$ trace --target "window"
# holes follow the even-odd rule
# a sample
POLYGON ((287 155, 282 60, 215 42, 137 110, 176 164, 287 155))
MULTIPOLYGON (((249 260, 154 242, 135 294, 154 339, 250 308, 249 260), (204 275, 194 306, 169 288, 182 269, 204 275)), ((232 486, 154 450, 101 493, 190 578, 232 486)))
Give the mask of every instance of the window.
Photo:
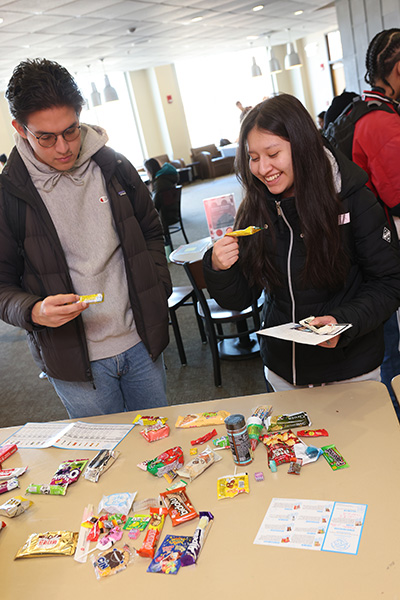
POLYGON ((335 96, 342 93, 346 86, 343 62, 342 63, 343 54, 340 33, 339 29, 327 34, 326 38, 327 42, 328 51, 329 65, 332 81, 335 96))

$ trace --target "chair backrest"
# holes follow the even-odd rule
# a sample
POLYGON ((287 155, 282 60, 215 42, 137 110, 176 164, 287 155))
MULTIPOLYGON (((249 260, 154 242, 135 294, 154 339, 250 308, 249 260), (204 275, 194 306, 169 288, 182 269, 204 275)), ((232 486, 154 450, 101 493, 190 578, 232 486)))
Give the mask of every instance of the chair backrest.
POLYGON ((182 186, 174 186, 176 187, 164 190, 158 192, 157 195, 160 201, 160 213, 162 222, 166 225, 172 225, 180 221, 181 213, 180 209, 181 201, 181 196, 182 186))
POLYGON ((207 288, 204 276, 202 259, 198 261, 185 263, 184 266, 190 280, 194 289, 202 290, 207 288))

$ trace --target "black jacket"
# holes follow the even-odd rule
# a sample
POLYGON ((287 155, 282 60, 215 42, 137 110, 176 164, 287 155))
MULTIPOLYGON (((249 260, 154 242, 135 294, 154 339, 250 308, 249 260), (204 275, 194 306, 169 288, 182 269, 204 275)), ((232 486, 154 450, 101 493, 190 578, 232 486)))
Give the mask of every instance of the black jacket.
MULTIPOLYGON (((341 155, 336 157, 339 166, 342 183, 340 195, 342 202, 340 231, 351 262, 345 286, 337 294, 300 284, 300 278, 306 255, 299 219, 293 198, 280 199, 266 191, 266 198, 276 236, 276 246, 271 242, 270 250, 282 275, 284 285, 267 295, 263 309, 262 327, 269 327, 299 320, 311 316, 333 315, 338 322, 350 322, 354 326, 341 335, 338 345, 333 349, 298 344, 260 335, 261 354, 265 365, 290 383, 300 385, 338 381, 362 375, 376 368, 381 364, 384 352, 383 323, 400 305, 400 258, 396 247, 387 240, 390 234, 383 210, 372 193, 365 186, 367 175, 358 167, 341 155), (281 217, 277 211, 277 201, 280 205, 281 217), (291 295, 289 282, 293 291, 291 295)), ((250 289, 241 269, 240 260, 227 271, 216 272, 211 269, 211 250, 204 257, 204 270, 208 289, 217 302, 226 308, 240 310, 248 306, 261 290, 250 289)), ((256 235, 271 236, 270 229, 256 235)))
MULTIPOLYGON (((0 318, 6 322, 27 330, 30 348, 39 367, 52 377, 68 381, 87 381, 92 379, 83 323, 81 316, 58 328, 42 327, 34 325, 31 320, 31 311, 34 304, 46 296, 74 292, 69 270, 61 244, 50 216, 34 185, 18 152, 14 148, 0 178, 0 318), (4 195, 12 201, 19 197, 26 205, 25 256, 23 277, 21 282, 18 270, 17 244, 9 225, 4 205, 4 195)), ((104 177, 117 232, 120 238, 125 264, 130 300, 138 333, 154 361, 168 343, 168 308, 167 299, 172 290, 170 277, 165 255, 162 231, 158 216, 148 191, 133 166, 123 157, 107 147, 103 147, 91 157, 100 167, 104 177)))

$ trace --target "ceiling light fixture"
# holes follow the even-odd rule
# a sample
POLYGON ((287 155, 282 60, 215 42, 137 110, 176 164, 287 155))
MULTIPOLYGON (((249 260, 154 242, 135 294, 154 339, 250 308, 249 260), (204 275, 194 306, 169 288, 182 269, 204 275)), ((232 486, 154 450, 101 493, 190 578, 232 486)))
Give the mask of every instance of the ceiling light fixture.
POLYGON ((298 54, 293 44, 290 39, 290 30, 287 30, 289 34, 289 40, 290 40, 287 44, 287 53, 284 60, 285 69, 288 70, 302 66, 302 63, 298 54))
POLYGON ((111 86, 108 75, 105 73, 104 62, 104 58, 99 59, 101 60, 103 67, 104 76, 105 82, 105 86, 103 91, 105 102, 109 102, 119 100, 119 98, 117 93, 114 87, 111 86))
POLYGON ((303 14, 304 11, 302 10, 298 10, 294 12, 295 17, 296 16, 300 16, 299 15, 303 14))
POLYGON ((251 68, 252 76, 253 77, 257 77, 262 76, 262 73, 260 67, 257 65, 255 57, 252 57, 252 59, 253 63, 251 68))
POLYGON ((196 16, 198 17, 193 17, 191 20, 192 23, 198 22, 202 20, 204 18, 201 16, 196 16))
POLYGON ((270 74, 277 74, 282 72, 282 69, 280 64, 277 58, 275 57, 274 52, 272 46, 270 47, 270 51, 269 68, 270 74))
POLYGON ((94 107, 101 105, 102 103, 100 94, 97 89, 96 85, 93 81, 91 84, 92 88, 92 91, 90 96, 92 105, 94 107))
POLYGON ((263 9, 264 7, 264 5, 257 5, 252 8, 252 11, 257 12, 263 9))

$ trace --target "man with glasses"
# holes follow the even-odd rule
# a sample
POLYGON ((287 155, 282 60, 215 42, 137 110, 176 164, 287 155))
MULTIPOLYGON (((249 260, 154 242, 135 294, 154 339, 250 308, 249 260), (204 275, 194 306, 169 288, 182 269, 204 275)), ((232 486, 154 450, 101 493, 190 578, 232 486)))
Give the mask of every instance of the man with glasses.
POLYGON ((162 229, 148 191, 135 169, 123 156, 106 146, 108 138, 103 128, 80 124, 79 117, 84 100, 69 72, 57 63, 42 59, 24 61, 17 66, 9 82, 6 94, 15 130, 15 144, 0 180, 0 317, 6 322, 26 329, 32 354, 53 385, 71 418, 164 406, 166 402, 165 377, 162 353, 168 342, 168 297, 171 292, 171 283, 164 250, 162 229), (80 297, 101 293, 105 301, 93 305, 80 297))

